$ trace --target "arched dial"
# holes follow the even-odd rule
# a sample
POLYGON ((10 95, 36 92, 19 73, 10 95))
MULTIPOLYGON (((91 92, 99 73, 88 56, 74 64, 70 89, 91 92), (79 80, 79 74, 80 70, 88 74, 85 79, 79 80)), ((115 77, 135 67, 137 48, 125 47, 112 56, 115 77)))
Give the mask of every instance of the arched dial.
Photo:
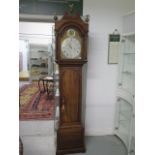
POLYGON ((64 36, 61 43, 61 58, 66 59, 81 59, 81 40, 79 36, 78 32, 73 29, 70 29, 65 32, 67 33, 64 33, 64 36))

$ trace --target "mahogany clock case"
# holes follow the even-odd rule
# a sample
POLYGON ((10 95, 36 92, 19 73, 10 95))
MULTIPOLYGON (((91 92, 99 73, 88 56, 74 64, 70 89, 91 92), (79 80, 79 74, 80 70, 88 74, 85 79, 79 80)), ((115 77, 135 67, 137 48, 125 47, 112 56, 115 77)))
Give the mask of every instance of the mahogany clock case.
POLYGON ((59 67, 59 79, 60 101, 60 114, 59 125, 57 133, 57 155, 61 155, 65 154, 74 153, 85 152, 84 135, 84 112, 83 114, 84 109, 83 108, 84 106, 82 102, 84 96, 83 87, 84 84, 83 71, 85 67, 83 66, 87 61, 87 45, 88 23, 84 22, 80 17, 79 15, 73 16, 72 16, 65 14, 63 18, 60 20, 55 22, 56 42, 56 62, 58 63, 59 67), (79 34, 81 38, 81 58, 79 59, 75 58, 69 59, 65 59, 61 57, 61 38, 66 31, 71 28, 75 29, 79 34))

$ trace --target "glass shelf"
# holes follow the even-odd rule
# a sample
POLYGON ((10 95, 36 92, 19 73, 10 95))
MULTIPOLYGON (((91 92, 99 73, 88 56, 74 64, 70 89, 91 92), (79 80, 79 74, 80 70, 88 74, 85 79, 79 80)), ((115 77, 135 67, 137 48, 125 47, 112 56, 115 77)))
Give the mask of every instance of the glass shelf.
POLYGON ((131 71, 122 71, 123 74, 135 75, 135 73, 131 71))
POLYGON ((134 52, 126 52, 122 53, 125 55, 136 54, 134 52))
POLYGON ((34 58, 30 58, 30 60, 38 60, 36 61, 41 60, 48 60, 48 57, 42 57, 44 58, 40 57, 32 57, 34 58))

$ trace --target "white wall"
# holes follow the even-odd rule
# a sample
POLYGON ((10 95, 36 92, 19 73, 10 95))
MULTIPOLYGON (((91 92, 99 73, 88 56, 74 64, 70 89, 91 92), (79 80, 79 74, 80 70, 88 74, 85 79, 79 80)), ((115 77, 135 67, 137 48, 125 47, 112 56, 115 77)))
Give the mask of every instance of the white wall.
POLYGON ((122 16, 128 12, 134 10, 134 0, 84 0, 84 15, 88 14, 90 15, 89 40, 88 56, 87 85, 86 108, 86 135, 96 135, 113 134, 114 123, 115 103, 116 98, 117 76, 117 65, 107 64, 108 56, 108 34, 112 33, 116 27, 121 34, 122 30, 122 16))

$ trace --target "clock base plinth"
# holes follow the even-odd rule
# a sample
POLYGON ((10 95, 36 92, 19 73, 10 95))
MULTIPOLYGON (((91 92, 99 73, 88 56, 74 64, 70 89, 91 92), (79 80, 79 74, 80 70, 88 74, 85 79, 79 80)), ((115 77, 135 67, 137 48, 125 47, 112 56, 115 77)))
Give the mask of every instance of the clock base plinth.
POLYGON ((57 150, 56 155, 62 155, 76 153, 85 153, 86 151, 84 147, 79 148, 68 149, 62 150, 57 150))
POLYGON ((83 153, 85 152, 84 137, 84 129, 81 127, 64 127, 66 128, 62 128, 58 129, 57 136, 57 150, 56 155, 61 155, 73 153, 83 153))

